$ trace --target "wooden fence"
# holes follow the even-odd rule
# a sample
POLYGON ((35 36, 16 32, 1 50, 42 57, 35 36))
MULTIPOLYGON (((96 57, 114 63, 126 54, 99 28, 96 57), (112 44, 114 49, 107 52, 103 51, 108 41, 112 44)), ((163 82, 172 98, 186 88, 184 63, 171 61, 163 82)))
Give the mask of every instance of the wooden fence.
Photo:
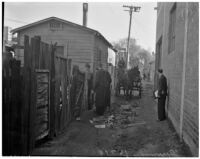
POLYGON ((69 85, 71 70, 71 60, 56 56, 56 46, 47 44, 43 42, 41 42, 40 37, 34 37, 29 40, 29 36, 24 36, 24 67, 20 69, 20 62, 6 56, 3 61, 3 134, 3 155, 28 155, 34 147, 36 142, 37 141, 47 136, 49 137, 53 137, 59 133, 71 120, 71 113, 69 95, 69 85))
POLYGON ((55 62, 55 103, 55 108, 54 106, 55 112, 55 122, 54 135, 56 135, 68 124, 71 119, 72 114, 71 114, 69 94, 70 84, 69 85, 70 80, 71 62, 71 61, 66 59, 62 57, 57 57, 56 55, 55 62))
POLYGON ((20 61, 14 60, 11 53, 5 52, 7 53, 3 53, 3 58, 2 80, 3 78, 2 87, 3 106, 2 108, 3 120, 2 124, 3 124, 2 128, 3 128, 2 134, 3 146, 3 150, 2 148, 3 155, 21 155, 22 147, 20 140, 21 138, 21 119, 22 115, 21 111, 22 99, 22 88, 21 90, 22 83, 22 79, 20 73, 20 61))
POLYGON ((26 109, 28 107, 30 112, 29 116, 30 118, 29 123, 29 133, 28 131, 30 141, 29 144, 29 150, 33 149, 37 139, 40 139, 47 135, 50 137, 54 137, 56 135, 68 124, 71 119, 71 115, 69 101, 67 97, 67 90, 68 90, 71 67, 71 60, 66 59, 62 57, 56 57, 56 46, 46 44, 40 41, 40 37, 31 38, 31 42, 29 45, 29 40, 26 35, 24 44, 25 48, 24 53, 24 59, 25 79, 28 81, 24 83, 28 88, 26 89, 25 98, 27 100, 25 105, 26 109), (46 81, 42 81, 44 85, 37 85, 37 75, 40 71, 40 76, 43 76, 44 80, 46 79, 46 81), (40 132, 38 134, 38 128, 40 128, 40 132), (44 77, 46 73, 46 78, 44 77), (29 76, 25 75, 29 74, 29 76))

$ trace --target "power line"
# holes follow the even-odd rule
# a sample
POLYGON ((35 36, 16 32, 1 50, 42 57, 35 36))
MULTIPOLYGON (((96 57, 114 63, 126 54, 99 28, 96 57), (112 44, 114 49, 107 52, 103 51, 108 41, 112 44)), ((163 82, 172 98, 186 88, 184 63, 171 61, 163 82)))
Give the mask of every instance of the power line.
POLYGON ((7 18, 5 18, 6 20, 15 22, 20 23, 27 24, 27 22, 20 21, 15 19, 7 18))
POLYGON ((130 16, 129 27, 128 37, 127 46, 127 56, 126 61, 127 67, 128 69, 128 64, 129 52, 129 48, 130 36, 131 28, 132 16, 132 12, 139 12, 141 7, 137 6, 134 6, 130 5, 132 6, 124 5, 122 6, 125 8, 129 8, 129 10, 125 10, 125 11, 129 11, 130 16))

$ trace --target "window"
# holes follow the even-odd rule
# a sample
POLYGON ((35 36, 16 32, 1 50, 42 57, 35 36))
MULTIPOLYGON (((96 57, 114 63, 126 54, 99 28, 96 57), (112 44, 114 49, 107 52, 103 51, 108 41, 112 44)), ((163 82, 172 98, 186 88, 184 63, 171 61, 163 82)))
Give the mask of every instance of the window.
POLYGON ((62 30, 63 28, 63 24, 59 22, 55 21, 51 21, 49 24, 50 30, 62 30))
POLYGON ((176 18, 176 3, 175 3, 172 8, 170 12, 169 27, 169 46, 168 50, 169 48, 169 53, 173 52, 175 49, 175 32, 176 18))

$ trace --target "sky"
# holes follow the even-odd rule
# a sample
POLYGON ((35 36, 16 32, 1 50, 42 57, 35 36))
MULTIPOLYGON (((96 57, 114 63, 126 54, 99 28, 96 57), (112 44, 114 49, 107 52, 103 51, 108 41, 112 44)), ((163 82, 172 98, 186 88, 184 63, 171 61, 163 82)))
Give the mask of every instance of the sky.
MULTIPOLYGON (((138 3, 106 2, 88 2, 88 21, 87 25, 88 27, 99 31, 106 39, 112 43, 117 41, 123 38, 127 38, 128 36, 129 21, 130 17, 128 12, 123 10, 125 10, 128 8, 123 8, 123 5, 132 5, 141 7, 140 12, 133 12, 131 32, 131 38, 135 38, 137 40, 137 44, 150 51, 155 51, 156 22, 156 10, 153 8, 157 6, 156 2, 151 3, 149 2, 138 3)), ((4 25, 12 28, 12 29, 53 16, 73 22, 82 25, 82 11, 83 11, 81 2, 32 2, 5 2, 4 25)))

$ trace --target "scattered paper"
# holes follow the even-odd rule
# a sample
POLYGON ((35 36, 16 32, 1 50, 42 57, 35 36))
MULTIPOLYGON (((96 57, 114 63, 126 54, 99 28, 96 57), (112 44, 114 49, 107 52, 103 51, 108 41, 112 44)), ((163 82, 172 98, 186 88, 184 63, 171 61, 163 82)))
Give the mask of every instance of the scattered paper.
POLYGON ((95 125, 95 128, 105 128, 105 125, 95 125))
POLYGON ((155 97, 158 98, 158 91, 157 89, 154 93, 155 97))

